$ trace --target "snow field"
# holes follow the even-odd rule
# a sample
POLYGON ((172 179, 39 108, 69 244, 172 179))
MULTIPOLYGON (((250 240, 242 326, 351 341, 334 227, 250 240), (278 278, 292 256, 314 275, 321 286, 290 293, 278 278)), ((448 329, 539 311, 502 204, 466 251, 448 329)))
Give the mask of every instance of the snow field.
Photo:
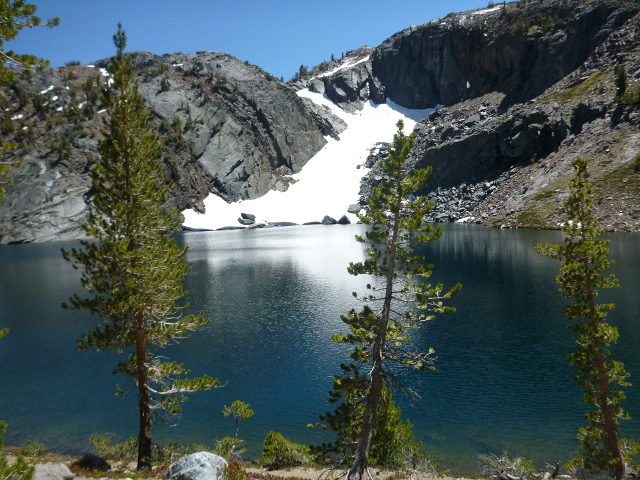
POLYGON ((229 204, 211 193, 205 200, 206 214, 199 214, 192 210, 183 211, 185 219, 183 225, 192 228, 216 229, 228 226, 240 226, 238 219, 241 213, 254 214, 257 222, 291 222, 300 224, 312 221, 321 221, 326 214, 336 219, 346 214, 352 222, 357 221, 357 216, 347 213, 348 205, 358 203, 361 178, 368 172, 363 165, 372 147, 378 142, 390 142, 393 138, 398 120, 404 120, 406 135, 412 131, 416 123, 426 117, 433 109, 421 110, 412 110, 401 107, 388 100, 387 104, 376 105, 371 101, 364 105, 363 110, 353 114, 346 113, 322 95, 303 90, 297 94, 309 98, 318 104, 325 104, 349 126, 340 136, 340 141, 327 137, 328 142, 303 168, 300 173, 292 176, 298 181, 285 192, 271 191, 259 198, 229 204))

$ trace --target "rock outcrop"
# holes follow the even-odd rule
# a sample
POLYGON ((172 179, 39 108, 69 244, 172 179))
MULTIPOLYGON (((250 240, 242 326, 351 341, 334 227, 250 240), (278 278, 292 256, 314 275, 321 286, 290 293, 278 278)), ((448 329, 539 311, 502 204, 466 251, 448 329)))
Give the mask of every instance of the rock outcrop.
MULTIPOLYGON (((398 85, 388 80, 384 87, 391 98, 415 106, 439 103, 450 104, 435 111, 416 127, 417 143, 412 153, 416 167, 433 167, 428 189, 421 193, 433 200, 434 208, 427 221, 459 221, 506 227, 557 228, 563 217, 562 201, 567 195, 567 182, 572 173, 570 162, 578 156, 588 159, 595 199, 595 212, 603 228, 614 231, 640 231, 640 209, 634 199, 640 198, 640 138, 639 85, 635 83, 640 76, 639 5, 615 1, 580 2, 560 0, 556 2, 518 2, 475 12, 454 14, 425 26, 412 28, 393 37, 379 48, 380 56, 374 56, 374 65, 395 49, 396 65, 410 53, 400 53, 413 44, 412 58, 420 64, 423 53, 414 43, 416 35, 423 35, 422 46, 449 45, 438 53, 444 64, 461 61, 466 54, 444 54, 452 51, 456 36, 472 34, 472 30, 482 28, 484 39, 493 38, 484 48, 495 48, 502 37, 511 39, 515 48, 522 44, 529 45, 528 50, 519 52, 514 58, 529 58, 529 64, 512 64, 502 72, 491 70, 485 81, 469 81, 470 87, 461 101, 462 90, 455 91, 443 79, 462 80, 460 72, 436 81, 439 76, 423 72, 427 88, 419 88, 408 71, 398 85), (624 99, 617 96, 616 70, 623 67, 629 72, 629 91, 624 99), (504 25, 505 18, 517 19, 510 25, 504 25), (582 43, 576 39, 589 32, 582 43)), ((361 203, 365 200, 371 187, 380 182, 384 175, 375 164, 386 152, 376 147, 368 164, 373 166, 361 191, 361 203)), ((484 71, 477 64, 472 70, 478 74, 484 71)))
POLYGON ((420 26, 413 26, 393 36, 380 45, 373 56, 372 73, 384 86, 385 96, 408 108, 429 108, 438 105, 452 105, 464 100, 479 97, 495 91, 505 94, 505 106, 525 102, 537 96, 585 63, 590 55, 609 38, 612 33, 638 12, 638 5, 620 1, 606 1, 584 2, 573 0, 556 0, 552 2, 533 1, 509 3, 471 12, 455 13, 420 26))
MULTIPOLYGON (((144 52, 133 52, 132 57, 140 90, 162 143, 166 178, 173 180, 172 196, 167 202, 167 208, 193 208, 203 211, 202 200, 211 192, 229 201, 257 198, 272 189, 285 191, 293 180, 289 175, 299 172, 306 162, 326 144, 325 136, 337 136, 345 127, 344 123, 323 109, 313 108, 291 88, 255 66, 243 63, 230 55, 212 52, 158 56, 144 52)), ((3 137, 15 141, 19 147, 15 154, 23 157, 23 164, 10 172, 15 184, 9 185, 0 212, 0 243, 20 243, 38 241, 75 239, 85 235, 80 227, 91 201, 89 172, 92 157, 97 156, 97 146, 106 115, 100 103, 99 89, 108 79, 108 59, 91 66, 68 66, 35 74, 4 91, 6 107, 11 114, 1 125, 3 137)))

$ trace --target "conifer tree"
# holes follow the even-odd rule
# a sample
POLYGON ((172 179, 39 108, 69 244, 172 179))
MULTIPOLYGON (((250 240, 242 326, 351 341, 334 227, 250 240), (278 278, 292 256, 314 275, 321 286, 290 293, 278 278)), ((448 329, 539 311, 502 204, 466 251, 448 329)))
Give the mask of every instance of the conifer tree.
POLYGON ((119 24, 114 40, 117 52, 110 65, 111 80, 102 92, 102 100, 110 119, 99 147, 100 156, 92 170, 93 207, 82 228, 92 240, 81 242, 82 248, 63 253, 66 258, 82 269, 81 285, 92 295, 86 298, 74 294, 66 308, 86 309, 102 318, 103 324, 87 332, 78 341, 78 349, 111 349, 130 352, 128 358, 117 366, 116 372, 128 374, 137 383, 140 424, 138 440, 138 468, 149 467, 152 453, 152 416, 179 413, 188 393, 217 387, 221 382, 206 375, 200 378, 183 378, 187 373, 181 364, 169 361, 155 353, 156 349, 186 336, 209 321, 201 311, 198 315, 183 315, 184 306, 176 302, 184 296, 183 279, 189 268, 184 260, 185 250, 179 248, 170 234, 177 230, 177 212, 165 212, 163 207, 167 189, 159 157, 159 142, 149 125, 149 117, 143 106, 143 100, 133 79, 133 66, 129 56, 125 56, 126 35, 119 24))
MULTIPOLYGON (((0 50, 0 85, 6 85, 16 80, 15 71, 20 70, 25 75, 29 74, 32 68, 43 70, 49 63, 32 55, 26 54, 18 54, 11 50, 5 51, 4 46, 6 42, 15 39, 22 29, 40 26, 52 27, 60 23, 58 18, 50 19, 43 23, 35 14, 37 7, 32 4, 26 4, 23 0, 1 1, 0 4, 0 50)), ((11 178, 3 178, 11 168, 19 164, 21 160, 2 161, 3 152, 10 152, 17 148, 16 143, 2 142, 0 149, 0 199, 5 196, 5 188, 1 185, 13 183, 11 178)), ((4 116, 8 113, 0 113, 4 116)))
POLYGON ((618 337, 618 329, 605 321, 606 315, 616 305, 609 303, 597 303, 597 297, 600 290, 619 286, 615 275, 604 276, 600 273, 609 267, 607 241, 600 238, 603 232, 593 214, 593 204, 586 161, 578 157, 572 164, 576 173, 569 185, 571 192, 564 204, 567 216, 562 228, 566 237, 563 245, 537 246, 537 250, 544 255, 561 260, 560 273, 557 278, 562 296, 572 301, 563 307, 563 311, 569 320, 575 321, 568 327, 579 336, 576 342, 577 350, 567 358, 576 368, 575 384, 584 390, 583 402, 593 408, 585 415, 590 425, 581 429, 578 435, 579 443, 582 450, 573 464, 582 464, 586 470, 594 472, 609 471, 618 480, 627 478, 627 465, 630 456, 638 452, 634 442, 621 439, 619 432, 619 420, 630 418, 620 405, 625 396, 620 387, 629 386, 628 375, 622 363, 611 359, 610 345, 615 344, 618 337))
MULTIPOLYGON (((25 459, 24 456, 20 455, 10 464, 8 459, 4 454, 0 453, 0 478, 4 480, 31 480, 35 471, 35 467, 29 465, 25 459)), ((4 421, 0 421, 0 452, 4 449, 4 433, 6 428, 6 424, 4 421)))
MULTIPOLYGON (((312 452, 323 457, 327 455, 337 455, 341 459, 349 460, 353 457, 360 433, 365 407, 363 400, 366 396, 368 385, 365 376, 361 375, 356 364, 341 365, 344 372, 343 376, 335 376, 333 389, 330 393, 330 402, 339 404, 334 411, 320 415, 321 424, 316 425, 333 430, 337 436, 335 443, 323 444, 318 447, 312 447, 312 452)), ((416 458, 421 455, 422 443, 415 442, 411 421, 401 422, 401 409, 394 404, 391 390, 385 381, 377 408, 375 428, 373 432, 368 461, 371 465, 396 468, 406 463, 409 458, 416 458)))
POLYGON ((368 244, 365 261, 350 264, 348 270, 351 275, 368 275, 380 278, 380 285, 367 285, 368 294, 360 299, 369 303, 359 312, 352 310, 342 318, 351 331, 347 334, 338 334, 333 337, 335 342, 354 345, 355 349, 350 355, 356 367, 346 371, 349 378, 336 379, 340 382, 364 383, 364 411, 358 422, 359 433, 354 455, 348 474, 349 480, 360 480, 368 463, 381 400, 388 382, 396 380, 389 368, 391 363, 421 370, 433 367, 432 349, 425 353, 412 351, 404 347, 411 329, 423 326, 425 321, 433 319, 433 314, 456 310, 442 302, 458 293, 459 284, 444 294, 442 283, 435 286, 421 282, 430 277, 433 266, 425 263, 425 258, 414 251, 417 246, 437 240, 443 233, 443 228, 424 222, 424 217, 434 206, 424 197, 414 197, 417 191, 425 188, 431 169, 419 169, 412 172, 407 160, 411 149, 415 143, 415 134, 404 136, 403 121, 398 121, 398 130, 389 149, 389 157, 380 164, 387 178, 373 191, 365 214, 359 215, 360 220, 369 227, 365 238, 357 236, 357 241, 368 244), (375 312, 368 304, 376 305, 375 312), (367 372, 364 377, 358 372, 367 372))

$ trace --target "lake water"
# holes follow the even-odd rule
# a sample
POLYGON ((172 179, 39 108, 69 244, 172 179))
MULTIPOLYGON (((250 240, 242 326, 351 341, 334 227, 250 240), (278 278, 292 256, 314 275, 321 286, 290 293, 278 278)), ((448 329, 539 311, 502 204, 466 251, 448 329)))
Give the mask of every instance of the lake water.
MULTIPOLYGON (((460 281, 464 287, 453 303, 459 311, 441 316, 416 333, 411 341, 422 350, 433 347, 438 358, 436 372, 403 373, 403 379, 422 396, 420 400, 397 396, 403 415, 414 423, 414 433, 445 467, 458 474, 477 471, 477 454, 504 451, 534 459, 541 465, 569 459, 577 447, 576 430, 585 424, 580 390, 572 385, 573 368, 565 361, 575 342, 560 309, 564 303, 555 280, 560 263, 536 253, 535 244, 561 241, 560 232, 491 229, 470 225, 446 225, 444 238, 424 249, 429 261, 435 264, 433 280, 449 287, 460 281)), ((183 234, 178 242, 190 245, 186 260, 194 267, 186 283, 193 311, 204 309, 213 322, 166 353, 184 364, 196 375, 206 373, 230 383, 224 388, 192 395, 175 424, 156 427, 156 441, 213 444, 217 439, 234 434, 234 422, 220 413, 237 398, 251 405, 255 416, 240 426, 240 437, 246 441, 250 460, 260 455, 263 439, 270 430, 279 431, 298 443, 317 444, 331 439, 331 433, 305 427, 331 408, 326 397, 340 362, 348 360, 345 348, 334 344, 330 335, 344 329, 339 316, 357 305, 350 292, 364 292, 367 279, 346 274, 348 262, 362 260, 362 246, 353 239, 363 226, 314 226, 183 234)), ((79 273, 61 258, 59 251, 71 243, 0 246, 0 327, 12 331, 0 343, 0 417, 8 422, 7 444, 19 445, 30 439, 66 453, 91 449, 88 440, 93 433, 121 441, 138 433, 135 397, 117 398, 115 385, 127 383, 125 378, 111 374, 118 360, 115 352, 76 352, 75 339, 99 321, 86 313, 64 311, 59 305, 79 288, 79 273)), ((600 297, 617 305, 608 318, 622 332, 614 353, 632 375, 625 405, 633 420, 623 423, 623 434, 640 441, 640 290, 640 237, 636 234, 611 234, 610 256, 622 288, 607 291, 600 297)))

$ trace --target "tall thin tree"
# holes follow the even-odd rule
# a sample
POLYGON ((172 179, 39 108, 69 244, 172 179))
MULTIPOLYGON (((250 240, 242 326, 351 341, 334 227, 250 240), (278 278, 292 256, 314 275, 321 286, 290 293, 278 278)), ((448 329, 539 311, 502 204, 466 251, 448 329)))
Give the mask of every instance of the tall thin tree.
POLYGON ((119 23, 117 34, 113 37, 117 52, 110 65, 111 80, 102 92, 102 102, 109 115, 109 123, 99 147, 100 157, 92 168, 93 209, 82 226, 91 240, 81 242, 82 248, 63 252, 64 257, 82 270, 81 283, 91 296, 83 298, 75 294, 65 308, 86 309, 102 318, 104 323, 87 332, 78 341, 78 349, 113 349, 118 351, 129 350, 129 357, 119 364, 116 371, 131 376, 137 385, 140 423, 138 440, 138 468, 149 467, 152 454, 153 440, 152 428, 154 415, 179 413, 188 393, 219 387, 219 381, 206 375, 199 378, 183 378, 187 373, 181 364, 170 361, 155 353, 157 349, 186 336, 209 321, 201 311, 198 315, 184 315, 184 306, 176 302, 185 295, 183 280, 189 268, 184 259, 185 249, 180 249, 170 234, 177 230, 177 212, 165 212, 163 207, 167 190, 159 155, 158 139, 151 129, 134 74, 131 58, 124 54, 126 36, 119 23))
POLYGON ((350 264, 348 270, 352 275, 368 275, 381 278, 379 285, 367 285, 369 293, 361 299, 379 307, 375 310, 366 304, 361 312, 351 311, 343 319, 352 332, 334 336, 335 342, 356 345, 351 357, 360 367, 350 370, 366 372, 366 378, 358 378, 358 382, 366 381, 365 406, 355 453, 348 474, 349 480, 360 480, 368 462, 380 402, 387 382, 394 378, 389 366, 393 363, 421 370, 433 366, 432 349, 425 353, 412 351, 404 347, 411 329, 423 326, 425 321, 433 319, 435 314, 456 310, 442 301, 453 297, 462 287, 458 284, 445 294, 442 283, 434 286, 422 282, 431 276, 433 265, 425 263, 425 257, 415 252, 415 248, 438 239, 444 231, 441 227, 424 222, 424 217, 433 207, 426 197, 416 197, 415 193, 425 187, 431 172, 430 168, 413 170, 407 159, 416 139, 415 134, 405 135, 403 122, 399 120, 393 142, 389 149, 389 157, 380 163, 387 178, 374 189, 365 214, 359 215, 360 220, 369 227, 365 238, 357 236, 357 240, 368 245, 365 261, 350 264))
POLYGON ((568 327, 578 335, 576 351, 569 355, 568 359, 576 368, 575 384, 584 390, 583 402, 593 408, 585 415, 590 425, 580 430, 578 437, 582 451, 578 453, 577 463, 581 464, 589 471, 610 471, 617 480, 624 480, 627 476, 628 456, 638 452, 634 442, 620 439, 619 420, 630 418, 622 408, 621 401, 626 397, 620 387, 630 386, 623 363, 611 359, 610 345, 615 344, 618 337, 618 329, 605 321, 606 315, 616 305, 609 303, 597 303, 597 297, 600 290, 619 286, 614 274, 605 277, 601 274, 612 262, 608 260, 608 241, 600 238, 603 232, 593 214, 593 203, 586 160, 578 158, 571 163, 576 173, 569 185, 571 192, 564 204, 567 216, 562 228, 566 237, 563 245, 537 246, 537 250, 544 255, 563 261, 556 281, 561 285, 562 296, 572 301, 562 309, 568 320, 576 321, 568 327))

